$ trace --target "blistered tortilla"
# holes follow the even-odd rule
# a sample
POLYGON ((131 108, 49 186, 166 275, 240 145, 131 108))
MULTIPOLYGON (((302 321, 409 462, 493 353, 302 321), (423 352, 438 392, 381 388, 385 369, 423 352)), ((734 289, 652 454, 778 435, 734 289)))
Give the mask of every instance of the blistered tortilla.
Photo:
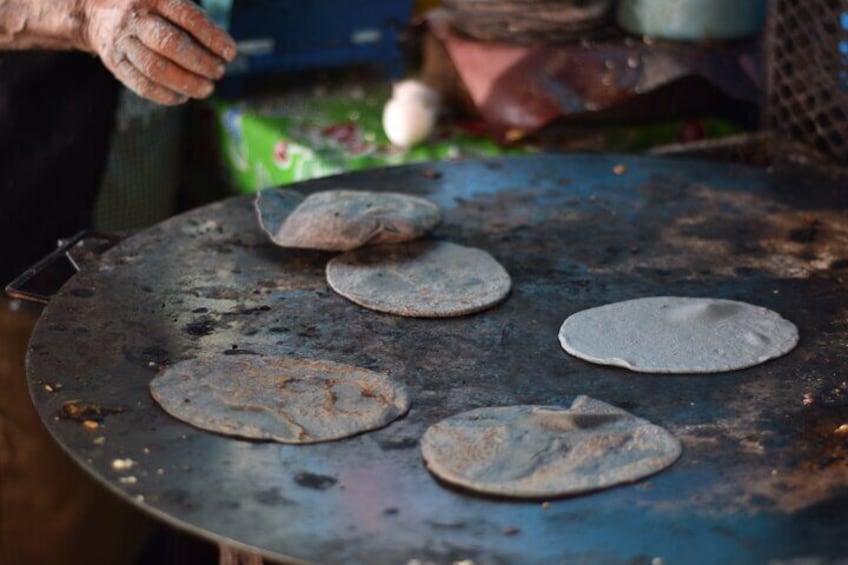
POLYGON ((786 354, 796 346, 799 336, 797 327, 773 311, 763 307, 725 299, 677 297, 650 297, 619 302, 582 311, 567 318, 560 328, 559 339, 562 346, 568 353, 590 362, 623 367, 636 371, 650 373, 710 373, 735 370, 753 366, 786 354))
POLYGON ((481 493, 518 498, 550 498, 583 493, 635 481, 656 473, 671 465, 681 455, 681 444, 673 435, 663 428, 606 403, 581 395, 568 407, 524 405, 480 408, 449 417, 428 428, 421 441, 421 452, 427 468, 436 476, 445 482, 481 493))
POLYGON ((441 221, 441 212, 437 205, 423 198, 399 193, 344 190, 333 190, 314 193, 304 198, 294 191, 286 189, 266 189, 257 194, 255 205, 261 226, 276 244, 285 247, 332 251, 347 251, 368 244, 395 243, 418 239, 435 227, 441 221))

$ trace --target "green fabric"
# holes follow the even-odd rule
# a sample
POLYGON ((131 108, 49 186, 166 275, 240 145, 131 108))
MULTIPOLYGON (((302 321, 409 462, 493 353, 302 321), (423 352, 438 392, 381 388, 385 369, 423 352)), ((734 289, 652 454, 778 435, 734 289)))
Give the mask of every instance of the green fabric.
POLYGON ((367 92, 362 89, 352 89, 334 94, 318 93, 296 96, 290 95, 261 102, 245 102, 235 103, 218 100, 212 102, 218 124, 220 149, 233 186, 237 192, 250 193, 268 187, 354 170, 411 163, 496 155, 530 151, 526 149, 501 147, 489 137, 468 133, 457 127, 440 127, 428 141, 406 152, 393 148, 383 132, 381 122, 382 108, 389 95, 388 87, 382 85, 367 92))

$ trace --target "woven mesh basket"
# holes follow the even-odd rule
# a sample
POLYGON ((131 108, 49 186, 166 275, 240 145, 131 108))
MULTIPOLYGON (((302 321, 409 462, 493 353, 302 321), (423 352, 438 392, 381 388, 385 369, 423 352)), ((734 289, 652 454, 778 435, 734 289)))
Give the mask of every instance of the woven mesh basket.
POLYGON ((815 149, 829 159, 842 165, 848 165, 848 0, 771 0, 766 58, 767 59, 768 81, 765 108, 765 126, 768 131, 782 138, 801 143, 815 149))

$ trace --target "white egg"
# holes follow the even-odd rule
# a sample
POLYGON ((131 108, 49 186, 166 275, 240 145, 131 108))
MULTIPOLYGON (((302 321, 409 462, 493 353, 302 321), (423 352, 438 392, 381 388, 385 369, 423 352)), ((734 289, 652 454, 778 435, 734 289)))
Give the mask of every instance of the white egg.
POLYGON ((382 118, 384 131, 392 144, 404 149, 410 148, 426 139, 432 133, 437 119, 438 109, 438 94, 433 90, 418 80, 410 79, 394 84, 392 97, 385 105, 382 118))

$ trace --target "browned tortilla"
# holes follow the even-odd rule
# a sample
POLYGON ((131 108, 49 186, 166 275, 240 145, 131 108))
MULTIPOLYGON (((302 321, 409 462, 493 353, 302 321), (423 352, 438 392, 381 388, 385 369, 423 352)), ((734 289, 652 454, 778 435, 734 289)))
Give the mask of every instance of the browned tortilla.
POLYGON ((226 435, 298 444, 335 440, 384 426, 406 413, 410 405, 405 388, 385 375, 368 370, 338 363, 281 357, 237 356, 214 355, 200 357, 177 363, 165 369, 150 382, 151 394, 164 410, 176 418, 202 429, 226 435))
POLYGON ((673 463, 681 453, 681 443, 664 429, 625 411, 585 396, 579 396, 569 408, 531 405, 480 408, 450 417, 430 427, 421 440, 422 455, 429 470, 444 481, 483 493, 520 498, 545 498, 577 494, 634 481, 660 471, 673 463))
POLYGON ((438 206, 425 199, 405 194, 346 190, 332 190, 311 194, 294 207, 295 200, 287 190, 272 189, 261 192, 256 201, 256 207, 263 227, 275 243, 284 247, 337 251, 347 251, 367 244, 396 243, 420 238, 439 223, 441 216, 438 206))
POLYGON ((330 285, 336 292, 356 303, 369 309, 410 317, 444 317, 459 316, 480 311, 500 303, 508 295, 511 285, 510 277, 503 267, 485 251, 448 242, 419 241, 406 244, 371 246, 346 253, 331 260, 327 266, 327 278, 330 285))

